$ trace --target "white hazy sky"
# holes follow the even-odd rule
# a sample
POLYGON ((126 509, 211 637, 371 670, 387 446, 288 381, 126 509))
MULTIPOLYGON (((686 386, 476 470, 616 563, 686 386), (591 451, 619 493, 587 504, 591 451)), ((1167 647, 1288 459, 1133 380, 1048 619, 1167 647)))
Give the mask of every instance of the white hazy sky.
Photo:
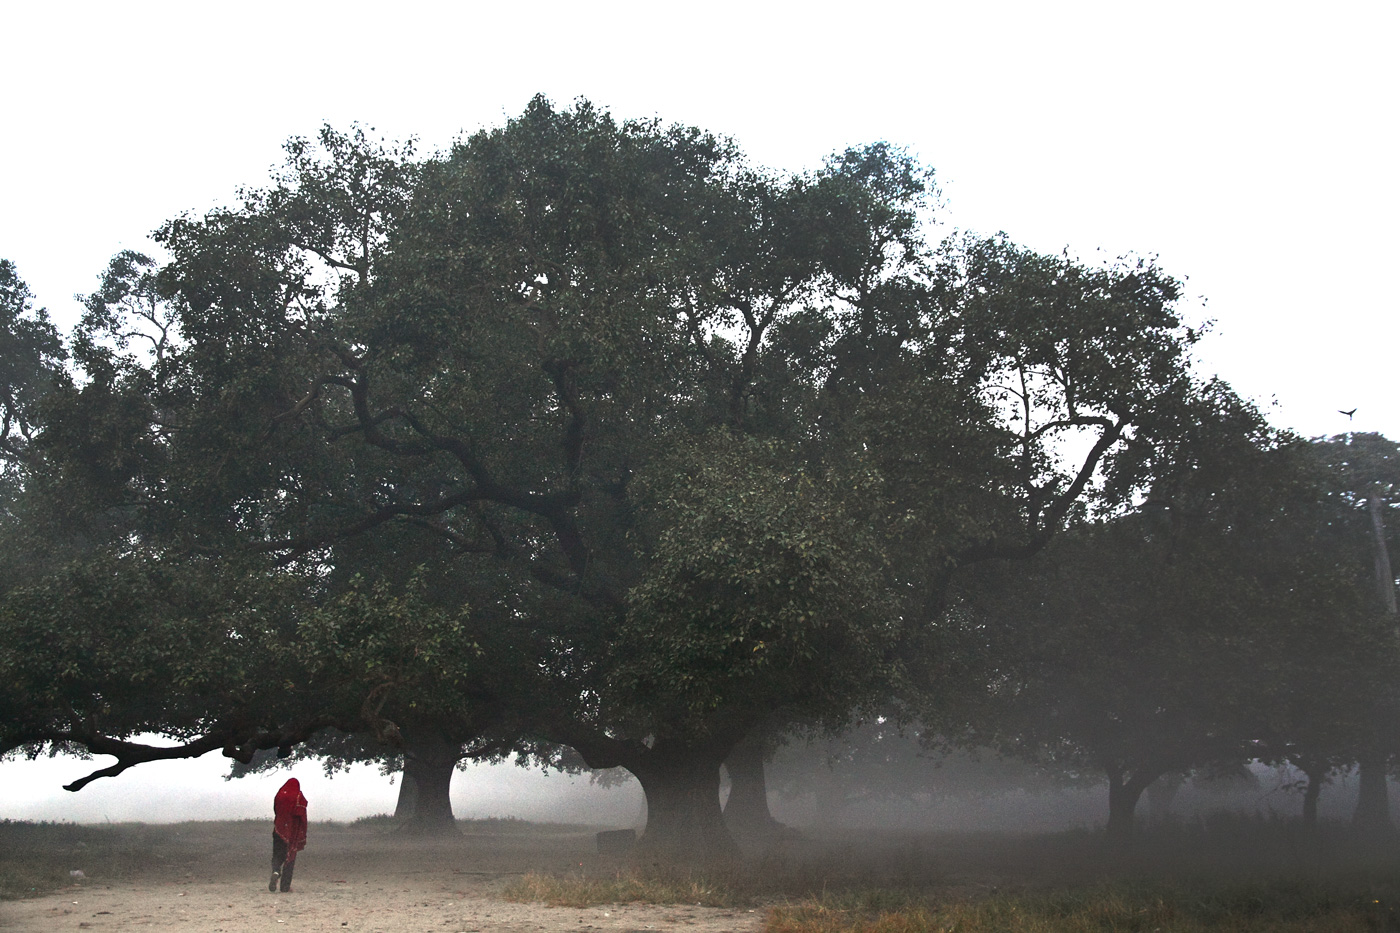
MULTIPOLYGON (((0 19, 6 39, 0 69, 6 120, 0 144, 0 248, 62 327, 76 319, 74 294, 90 292, 113 252, 150 249, 148 231, 183 210, 203 211, 264 180, 286 138, 357 121, 392 137, 417 136, 427 151, 519 112, 538 91, 563 104, 582 95, 624 117, 658 116, 732 135, 758 163, 793 171, 813 167, 839 147, 883 139, 907 147, 937 169, 950 227, 996 232, 1045 251, 1157 254, 1168 272, 1187 279, 1190 318, 1216 322, 1199 354, 1203 366, 1268 408, 1275 423, 1311 436, 1361 429, 1400 438, 1392 361, 1400 332, 1393 272, 1400 251, 1397 119, 1400 115, 1400 5, 1393 2, 996 2, 738 3, 380 3, 340 2, 7 4, 0 19), (1357 407, 1351 423, 1336 411, 1357 407)), ((0 766, 0 787, 19 777, 13 764, 0 766)), ((117 779, 135 789, 140 772, 117 779)))
MULTIPOLYGON (((328 778, 317 764, 225 781, 230 762, 213 753, 196 760, 144 764, 116 778, 102 778, 75 794, 64 791, 62 786, 111 761, 106 757, 85 761, 64 757, 0 763, 0 819, 42 820, 93 823, 133 821, 162 822, 270 817, 273 795, 289 776, 297 777, 308 800, 312 820, 350 821, 362 816, 394 812, 399 786, 373 766, 362 765, 328 778)), ((454 775, 451 795, 455 815, 460 818, 514 817, 524 819, 639 828, 644 824, 645 804, 640 786, 634 780, 613 788, 598 787, 587 777, 528 770, 508 765, 474 765, 454 775)))

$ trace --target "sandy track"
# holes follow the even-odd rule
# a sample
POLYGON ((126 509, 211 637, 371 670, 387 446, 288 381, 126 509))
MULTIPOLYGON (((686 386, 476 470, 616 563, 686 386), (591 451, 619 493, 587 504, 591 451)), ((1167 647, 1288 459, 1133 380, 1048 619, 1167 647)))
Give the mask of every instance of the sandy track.
POLYGON ((498 894, 507 879, 529 870, 556 872, 605 870, 609 868, 595 852, 591 834, 467 836, 452 841, 405 844, 375 833, 323 832, 313 825, 309 847, 299 858, 291 894, 267 892, 270 828, 240 825, 213 839, 189 829, 153 850, 148 868, 134 881, 104 880, 100 864, 85 869, 88 878, 55 894, 30 900, 0 902, 0 929, 8 931, 114 931, 175 929, 211 933, 249 933, 253 931, 340 931, 344 933, 396 933, 412 931, 531 933, 611 933, 615 931, 672 930, 690 933, 751 933, 761 927, 763 911, 676 906, 623 905, 579 909, 504 902, 498 894))
POLYGON ((313 884, 287 895, 270 895, 253 883, 199 883, 141 888, 133 886, 92 887, 28 901, 6 903, 0 907, 0 928, 30 931, 174 929, 220 933, 273 930, 350 931, 357 933, 397 933, 401 931, 436 931, 524 933, 543 931, 599 931, 682 930, 694 933, 758 930, 762 917, 761 912, 694 907, 614 906, 582 909, 509 903, 483 893, 447 892, 431 887, 365 882, 359 885, 332 886, 313 884))

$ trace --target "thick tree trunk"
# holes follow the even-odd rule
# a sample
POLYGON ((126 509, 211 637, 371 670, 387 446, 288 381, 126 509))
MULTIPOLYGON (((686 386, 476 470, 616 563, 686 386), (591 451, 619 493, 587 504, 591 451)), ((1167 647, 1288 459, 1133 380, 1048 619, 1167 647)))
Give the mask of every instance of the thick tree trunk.
POLYGON ((682 738, 618 739, 566 726, 560 728, 556 739, 573 747, 591 768, 623 767, 639 781, 646 798, 647 824, 635 850, 636 858, 656 862, 699 865, 729 862, 739 855, 738 847, 725 824, 719 800, 720 767, 738 740, 755 725, 752 721, 730 721, 723 730, 715 723, 704 740, 682 738))
POLYGON ((1123 846, 1131 842, 1135 828, 1135 813, 1138 802, 1147 787, 1160 776, 1160 772, 1146 774, 1109 771, 1109 813, 1106 832, 1109 842, 1116 846, 1123 846))
POLYGON ((1397 605, 1394 575, 1389 555, 1383 516, 1383 496, 1381 486, 1377 483, 1372 489, 1368 499, 1368 508, 1372 523, 1374 565, 1375 577, 1382 606, 1394 625, 1400 615, 1397 605))
POLYGON ((398 798, 394 815, 395 819, 402 822, 411 819, 416 812, 417 802, 417 781, 405 770, 400 773, 400 784, 398 798))
POLYGON ((1353 827, 1365 835, 1383 836, 1389 833, 1392 828, 1389 811, 1385 756, 1377 753, 1369 753, 1358 762, 1359 780, 1357 805, 1353 817, 1353 827))
POLYGON ((638 844, 638 857, 654 861, 685 864, 710 864, 730 861, 739 854, 737 846, 725 824, 719 801, 719 780, 720 756, 685 746, 663 749, 658 745, 626 766, 639 781, 646 796, 648 816, 645 831, 638 844))
POLYGON ((457 832, 450 800, 450 786, 461 749, 436 731, 405 733, 404 791, 401 791, 401 800, 409 784, 414 788, 414 808, 411 816, 400 823, 400 832, 413 835, 445 835, 457 832))
POLYGON ((738 839, 744 841, 760 841, 769 838, 784 828, 772 815, 769 809, 764 765, 765 751, 764 734, 760 731, 751 734, 733 748, 723 764, 731 783, 730 793, 723 809, 723 818, 731 833, 738 839))
POLYGON ((1106 829, 1108 838, 1117 843, 1123 843, 1129 841, 1133 835, 1136 807, 1138 795, 1132 794, 1126 785, 1110 781, 1109 790, 1109 813, 1106 829))
MULTIPOLYGON (((1352 825, 1364 835, 1377 840, 1388 836, 1393 828, 1389 813, 1387 779, 1388 756, 1381 751, 1385 746, 1384 740, 1379 738, 1380 724, 1388 718, 1385 712, 1377 708, 1373 713, 1372 733, 1375 739, 1358 762, 1359 774, 1358 801, 1352 825)), ((1382 607, 1394 631, 1400 620, 1397 616, 1397 601, 1394 575, 1388 552, 1383 515, 1384 499, 1382 486, 1378 483, 1371 488, 1368 498, 1368 509, 1372 523, 1375 578, 1382 607)))
POLYGON ((1311 830, 1316 828, 1318 816, 1318 804, 1323 787, 1327 780, 1327 767, 1319 765, 1305 764, 1300 766, 1308 780, 1303 797, 1302 814, 1302 821, 1305 827, 1311 830))

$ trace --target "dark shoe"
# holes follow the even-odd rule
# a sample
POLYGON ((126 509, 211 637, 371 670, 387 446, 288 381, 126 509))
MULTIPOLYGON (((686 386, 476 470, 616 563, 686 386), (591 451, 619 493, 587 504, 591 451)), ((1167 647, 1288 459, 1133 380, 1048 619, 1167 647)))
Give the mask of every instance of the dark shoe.
POLYGON ((268 886, 269 893, 275 893, 277 889, 280 873, 274 871, 271 876, 271 879, 268 886))

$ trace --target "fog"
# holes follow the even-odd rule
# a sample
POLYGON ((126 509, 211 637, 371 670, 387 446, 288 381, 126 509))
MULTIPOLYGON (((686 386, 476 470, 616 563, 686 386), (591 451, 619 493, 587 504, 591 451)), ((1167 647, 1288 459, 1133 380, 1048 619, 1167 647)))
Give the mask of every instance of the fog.
MULTIPOLYGON (((1033 833, 1102 828, 1107 818, 1108 796, 1106 783, 1094 783, 1086 786, 1034 792, 1015 790, 985 794, 926 795, 923 800, 913 787, 908 798, 853 802, 836 813, 824 810, 812 794, 786 798, 770 794, 773 814, 779 821, 798 827, 826 829, 864 829, 956 832, 1012 832, 1033 833)), ((1250 786, 1218 786, 1206 779, 1187 780, 1164 812, 1155 812, 1146 794, 1136 811, 1140 822, 1208 822, 1214 815, 1225 814, 1269 820, 1299 819, 1302 803, 1299 774, 1257 764, 1250 769, 1257 783, 1250 786)), ((1319 803, 1319 820, 1349 822, 1356 802, 1355 776, 1345 775, 1328 784, 1319 803)), ((1390 785, 1392 810, 1400 801, 1395 784, 1390 785)))
MULTIPOLYGON (((855 767, 820 762, 812 769, 813 753, 796 744, 781 752, 770 766, 769 806, 776 820, 797 828, 824 830, 868 829, 963 832, 1043 832, 1101 828, 1107 815, 1107 785, 1091 781, 1073 787, 1028 781, 1025 767, 992 759, 972 763, 925 758, 927 774, 873 791, 862 787, 855 767), (790 780, 795 765, 809 770, 808 780, 790 780)), ((149 823, 269 817, 273 794, 289 776, 298 777, 310 802, 313 820, 346 821, 395 811, 398 781, 365 764, 328 776, 315 763, 227 780, 229 761, 212 753, 194 760, 142 764, 117 777, 99 779, 75 794, 61 786, 107 764, 104 757, 86 761, 67 756, 0 762, 0 819, 86 823, 139 821, 149 823)), ((631 778, 604 787, 589 777, 502 765, 471 765, 454 775, 451 797, 457 818, 502 818, 643 829, 647 815, 641 787, 631 778)), ((1163 794, 1149 792, 1137 808, 1141 821, 1198 821, 1219 813, 1280 820, 1297 819, 1301 808, 1300 774, 1255 763, 1244 780, 1186 779, 1162 810, 1163 794)), ((1318 808, 1322 820, 1348 821, 1355 803, 1356 777, 1344 774, 1326 785, 1318 808)), ((1392 808, 1400 803, 1392 783, 1392 808)))

